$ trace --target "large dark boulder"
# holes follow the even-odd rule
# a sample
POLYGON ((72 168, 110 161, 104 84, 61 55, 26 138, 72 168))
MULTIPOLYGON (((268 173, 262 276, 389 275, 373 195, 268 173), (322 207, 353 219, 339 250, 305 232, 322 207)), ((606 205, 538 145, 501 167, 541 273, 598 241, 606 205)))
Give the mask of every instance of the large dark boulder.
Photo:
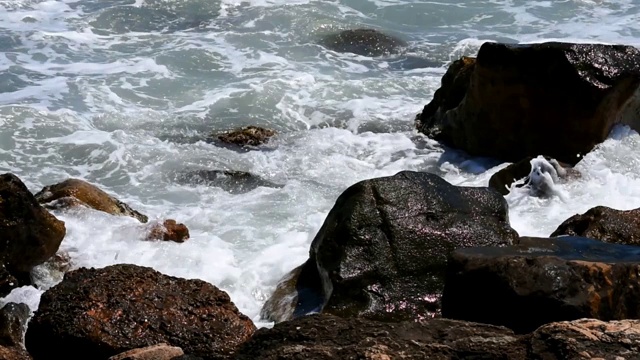
POLYGON ((48 208, 53 209, 61 209, 79 206, 84 206, 113 215, 124 216, 130 216, 143 223, 148 222, 148 217, 133 209, 125 203, 108 194, 96 186, 80 179, 74 179, 72 178, 56 184, 46 186, 39 192, 35 194, 35 198, 42 204, 48 208))
POLYGON ((462 149, 474 156, 488 156, 512 162, 518 161, 528 156, 544 154, 572 165, 607 137, 613 125, 617 123, 629 124, 635 129, 639 129, 637 115, 640 111, 640 50, 630 46, 561 43, 555 42, 535 44, 505 44, 488 42, 482 45, 475 60, 464 58, 453 63, 443 78, 441 87, 434 95, 433 99, 416 118, 419 131, 450 146, 462 149))
POLYGON ((182 348, 186 353, 197 355, 205 359, 224 359, 253 334, 256 328, 249 318, 240 313, 227 294, 210 284, 200 280, 186 280, 165 275, 146 267, 124 264, 97 269, 83 268, 67 273, 63 281, 43 294, 38 310, 30 322, 26 335, 25 344, 34 359, 105 359, 128 350, 164 343, 182 348))
POLYGON ((640 247, 605 243, 592 239, 576 237, 546 238, 521 238, 519 245, 499 248, 480 247, 455 250, 450 258, 442 302, 442 315, 448 318, 506 326, 519 333, 529 332, 547 323, 587 318, 605 320, 640 319, 640 285, 638 269, 640 265, 640 247))
POLYGON ((407 46, 406 42, 398 38, 385 34, 373 29, 352 29, 325 36, 320 42, 321 45, 333 51, 354 53, 359 55, 372 57, 386 55, 399 52, 400 49, 407 46))
POLYGON ((564 221, 550 236, 554 237, 563 235, 578 236, 586 237, 600 240, 609 243, 613 243, 631 245, 640 245, 640 209, 626 210, 618 210, 603 206, 599 206, 589 210, 583 214, 577 214, 564 221))
POLYGON ((263 328, 257 331, 253 337, 238 350, 234 359, 239 360, 307 360, 360 359, 380 360, 399 359, 487 359, 509 359, 520 360, 525 358, 526 350, 524 343, 509 330, 501 327, 443 319, 434 319, 423 322, 412 322, 389 323, 355 318, 342 318, 324 314, 309 316, 278 324, 272 329, 263 328))
POLYGON ((458 248, 476 246, 501 246, 510 244, 517 239, 517 233, 509 226, 506 201, 496 191, 486 188, 453 186, 437 175, 419 172, 404 171, 392 176, 362 181, 350 187, 340 195, 312 243, 309 262, 303 266, 298 276, 288 277, 276 291, 276 295, 285 299, 270 299, 266 304, 293 304, 296 309, 263 311, 263 316, 272 320, 285 320, 280 314, 297 314, 320 311, 346 317, 363 317, 382 320, 422 319, 438 315, 447 259, 451 252, 458 248))
MULTIPOLYGON (((22 274, 27 273, 35 266, 43 263, 56 253, 66 233, 65 223, 57 219, 39 204, 22 181, 14 175, 7 173, 0 176, 0 238, 0 263, 4 264, 8 273, 0 269, 0 273, 5 273, 2 278, 9 279, 9 273, 18 277, 22 274)), ((11 284, 10 279, 6 284, 11 284)), ((0 284, 3 289, 5 284, 0 284)))

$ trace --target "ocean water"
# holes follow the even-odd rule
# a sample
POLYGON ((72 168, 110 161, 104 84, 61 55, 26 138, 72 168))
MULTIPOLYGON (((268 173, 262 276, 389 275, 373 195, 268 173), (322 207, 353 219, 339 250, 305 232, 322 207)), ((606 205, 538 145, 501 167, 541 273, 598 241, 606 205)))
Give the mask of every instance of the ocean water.
MULTIPOLYGON (((152 267, 169 275, 206 280, 228 292, 235 304, 261 327, 271 324, 259 321, 259 310, 280 278, 307 258, 309 245, 338 195, 354 182, 407 170, 437 172, 453 185, 486 186, 491 175, 507 165, 491 159, 470 158, 422 136, 413 129, 413 118, 431 98, 449 61, 463 55, 474 55, 484 41, 537 42, 552 40, 640 45, 640 0, 565 0, 543 1, 507 0, 330 0, 0 0, 0 171, 16 173, 32 191, 70 177, 89 180, 155 220, 172 218, 189 226, 192 238, 183 244, 143 241, 146 227, 132 218, 114 217, 88 209, 54 213, 67 224, 67 234, 60 248, 71 256, 73 267, 100 267, 117 263, 132 263, 152 267), (374 28, 404 39, 409 45, 403 55, 375 58, 332 52, 317 44, 324 34, 357 27, 374 28), (178 184, 172 179, 177 172, 196 169, 245 170, 284 186, 280 188, 263 187, 235 195, 217 187, 178 184), (203 141, 208 133, 248 125, 265 126, 279 131, 266 151, 238 152, 203 141), (407 58, 424 60, 407 67, 407 58)), ((565 219, 599 204, 625 210, 640 207, 640 135, 621 126, 577 166, 582 178, 556 186, 556 194, 548 198, 533 198, 525 188, 508 194, 511 224, 521 235, 547 236, 565 219)), ((1 301, 20 301, 36 310, 42 290, 23 286, 1 301)), ((39 281, 43 290, 60 280, 46 271, 39 281)))

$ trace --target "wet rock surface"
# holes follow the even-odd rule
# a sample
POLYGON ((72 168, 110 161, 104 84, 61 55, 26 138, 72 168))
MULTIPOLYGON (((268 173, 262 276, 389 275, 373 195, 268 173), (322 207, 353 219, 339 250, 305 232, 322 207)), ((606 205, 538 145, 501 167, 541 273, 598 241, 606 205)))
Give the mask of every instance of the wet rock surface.
POLYGON ((482 45, 475 60, 464 58, 452 64, 443 78, 441 87, 416 119, 418 130, 435 139, 453 147, 461 149, 474 156, 488 156, 511 162, 518 161, 528 156, 543 154, 572 165, 607 137, 613 125, 617 123, 629 124, 633 129, 639 129, 637 115, 640 110, 640 50, 630 46, 549 42, 536 44, 505 44, 488 42, 482 45))
POLYGON ((163 343, 156 345, 130 350, 120 354, 110 357, 109 360, 171 360, 184 355, 184 353, 181 348, 168 345, 168 344, 163 343))
POLYGON ((222 145, 230 145, 246 149, 255 148, 268 142, 277 133, 273 130, 256 126, 249 126, 226 132, 216 134, 212 134, 212 139, 214 143, 222 145))
POLYGON ((175 177, 175 181, 181 184, 204 185, 221 188, 224 190, 233 194, 240 194, 248 192, 260 187, 280 188, 284 186, 263 179, 256 175, 247 172, 227 170, 194 170, 178 173, 175 177))
POLYGON ((7 360, 26 360, 31 358, 23 347, 24 333, 30 313, 29 307, 25 304, 9 303, 0 308, 0 359, 7 360))
POLYGON ((436 175, 409 171, 403 171, 393 176, 362 181, 350 187, 340 195, 312 243, 310 251, 310 261, 297 276, 285 282, 284 289, 277 290, 278 298, 268 300, 270 312, 263 309, 263 316, 272 319, 283 319, 282 314, 299 314, 318 311, 348 317, 361 317, 391 321, 426 318, 438 315, 447 259, 452 251, 460 247, 509 245, 517 239, 517 233, 509 226, 506 201, 500 194, 488 188, 455 187, 436 175), (273 304, 286 304, 295 303, 295 309, 274 309, 273 304), (292 296, 294 287, 298 296, 292 296))
POLYGON ((187 353, 199 356, 205 359, 224 359, 253 334, 255 327, 251 320, 239 312, 226 293, 212 285, 200 280, 187 280, 164 275, 150 268, 123 264, 110 266, 100 269, 80 269, 67 273, 64 280, 43 294, 38 310, 29 324, 25 341, 27 349, 35 359, 105 359, 128 350, 164 343, 180 347, 187 353))
POLYGON ((577 214, 564 221, 550 236, 553 237, 564 235, 586 237, 600 240, 609 243, 613 243, 631 245, 640 245, 640 209, 626 210, 618 210, 603 206, 599 206, 589 210, 583 214, 577 214))
POLYGON ((152 224, 148 233, 145 240, 154 240, 171 241, 181 243, 189 239, 189 231, 185 224, 179 223, 172 219, 168 219, 161 223, 160 222, 152 224))
POLYGON ((400 39, 383 33, 373 29, 352 29, 325 36, 320 42, 321 45, 336 52, 353 53, 364 56, 378 56, 387 55, 399 52, 400 49, 407 46, 406 42, 400 39))
MULTIPOLYGON (((489 181, 489 187, 497 190, 503 195, 509 194, 511 185, 517 181, 524 179, 523 184, 515 186, 520 187, 528 185, 540 185, 538 184, 532 184, 531 177, 531 173, 535 170, 532 161, 537 160, 538 172, 549 174, 556 181, 566 181, 573 178, 577 178, 581 176, 580 172, 574 169, 568 164, 561 163, 556 160, 549 157, 543 157, 546 162, 546 166, 539 166, 543 160, 539 157, 528 157, 502 169, 494 174, 489 181)), ((540 188, 532 190, 541 195, 545 195, 545 189, 540 188)))
POLYGON ((145 224, 148 220, 148 217, 133 209, 128 205, 122 202, 100 189, 96 186, 80 179, 68 179, 62 182, 52 185, 46 186, 39 192, 35 196, 38 201, 49 209, 61 209, 79 206, 84 206, 114 215, 130 216, 145 224))
POLYGON ((638 269, 640 265, 640 247, 605 243, 592 239, 576 237, 546 238, 521 238, 518 245, 499 248, 480 247, 456 250, 450 257, 443 297, 442 315, 448 318, 506 326, 519 333, 529 332, 547 323, 585 318, 593 318, 603 320, 640 319, 640 283, 638 269))

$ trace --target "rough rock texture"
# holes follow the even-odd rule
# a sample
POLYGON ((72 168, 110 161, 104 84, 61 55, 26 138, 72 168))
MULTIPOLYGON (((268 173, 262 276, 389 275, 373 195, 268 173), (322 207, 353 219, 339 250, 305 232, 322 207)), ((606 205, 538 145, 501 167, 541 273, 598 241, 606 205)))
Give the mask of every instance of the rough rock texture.
POLYGON ((598 206, 589 210, 585 213, 581 215, 575 215, 563 222, 550 236, 554 237, 563 235, 578 236, 586 237, 600 240, 609 243, 613 243, 631 245, 640 245, 640 209, 626 210, 618 210, 602 206, 598 206))
POLYGON ((30 312, 29 308, 26 304, 7 303, 0 311, 0 359, 5 360, 15 360, 32 359, 27 353, 23 346, 23 335, 30 312))
MULTIPOLYGON (((291 291, 281 291, 288 298, 268 300, 268 303, 284 304, 295 303, 297 309, 276 311, 276 315, 289 313, 296 314, 320 311, 346 317, 357 316, 383 320, 419 319, 438 315, 440 308, 440 295, 442 290, 447 258, 452 251, 459 247, 508 245, 518 238, 516 232, 509 226, 506 201, 496 191, 486 188, 453 186, 435 174, 405 171, 392 176, 362 181, 350 187, 341 194, 312 243, 310 251, 310 265, 304 273, 304 279, 296 278, 297 298, 290 302, 291 291)), ((262 311, 268 319, 278 318, 262 311)))
POLYGON ((218 187, 233 194, 239 194, 248 192, 260 187, 280 188, 283 186, 263 179, 256 175, 246 172, 241 171, 219 170, 196 170, 178 173, 175 178, 175 181, 182 184, 187 184, 204 185, 218 187))
POLYGON ((187 353, 199 356, 205 359, 224 359, 253 334, 255 327, 251 320, 239 312, 226 293, 201 280, 187 280, 164 275, 150 268, 124 264, 110 266, 100 269, 80 269, 67 273, 64 280, 43 294, 38 311, 30 322, 26 335, 26 347, 35 359, 105 359, 128 350, 164 343, 180 347, 187 353))
POLYGON ((329 35, 323 38, 319 43, 330 50, 341 52, 348 52, 366 56, 379 56, 397 53, 403 47, 407 45, 404 41, 395 37, 384 34, 376 30, 370 29, 352 29, 329 35))
MULTIPOLYGON (((35 266, 44 262, 56 253, 66 233, 65 223, 56 218, 38 204, 36 200, 19 178, 12 174, 2 174, 0 178, 0 262, 4 264, 9 273, 15 276, 19 273, 28 273, 35 266)), ((7 285, 12 281, 2 281, 7 285)), ((7 279, 4 275, 2 278, 7 279)))
POLYGON ((172 241, 176 242, 181 243, 185 241, 190 237, 188 228, 182 223, 178 223, 172 219, 168 219, 161 223, 156 223, 152 225, 148 234, 146 238, 148 240, 155 240, 172 241))
MULTIPOLYGON (((520 187, 530 182, 530 175, 534 168, 532 161, 541 161, 540 157, 528 157, 502 169, 497 172, 490 178, 488 186, 495 189, 503 195, 507 195, 512 184, 519 180, 524 179, 524 184, 515 186, 520 187)), ((580 172, 574 169, 569 165, 558 161, 549 157, 544 157, 548 165, 538 170, 550 174, 555 178, 556 177, 561 181, 573 178, 577 178, 581 176, 580 172)))
POLYGON ((40 203, 51 209, 56 209, 73 207, 78 206, 84 206, 114 215, 119 215, 130 216, 145 224, 148 220, 148 217, 134 210, 128 205, 122 202, 100 189, 96 186, 80 179, 69 179, 57 184, 46 186, 39 192, 35 196, 40 203))
POLYGON ((488 325, 462 322, 445 319, 434 319, 424 322, 410 322, 390 323, 354 318, 347 319, 324 314, 307 316, 278 324, 272 329, 260 328, 249 341, 240 347, 234 359, 239 360, 273 360, 365 359, 370 360, 417 359, 524 359, 525 347, 511 331, 505 328, 488 325))
POLYGON ((450 258, 442 302, 442 315, 448 318, 506 326, 519 333, 529 332, 546 323, 584 318, 594 318, 604 320, 635 319, 640 318, 640 247, 605 243, 591 239, 575 237, 547 238, 521 238, 520 243, 511 247, 493 248, 481 247, 456 250, 450 258))
POLYGON ((476 156, 489 156, 512 162, 518 161, 528 156, 543 154, 573 165, 596 145, 606 138, 615 123, 626 123, 637 129, 640 110, 640 51, 634 47, 594 44, 549 43, 536 44, 512 44, 486 43, 481 46, 475 62, 467 59, 456 62, 450 67, 433 99, 416 118, 418 130, 432 138, 476 156))
POLYGON ((110 357, 109 360, 171 360, 177 357, 184 355, 184 353, 181 348, 168 345, 168 344, 163 343, 156 345, 130 350, 120 354, 110 357))
POLYGON ((273 130, 255 126, 248 126, 246 127, 216 135, 218 141, 227 144, 231 144, 242 147, 254 147, 269 142, 267 141, 277 133, 273 130))
POLYGON ((640 359, 640 320, 628 320, 605 322, 593 319, 582 319, 569 322, 561 322, 545 325, 535 331, 531 336, 529 348, 529 359, 590 359, 635 360, 640 359))
POLYGON ((5 360, 33 360, 30 356, 25 350, 18 347, 6 347, 0 346, 0 359, 5 360))
POLYGON ((9 272, 4 264, 0 264, 0 297, 3 297, 7 295, 15 288, 20 286, 19 280, 9 272))

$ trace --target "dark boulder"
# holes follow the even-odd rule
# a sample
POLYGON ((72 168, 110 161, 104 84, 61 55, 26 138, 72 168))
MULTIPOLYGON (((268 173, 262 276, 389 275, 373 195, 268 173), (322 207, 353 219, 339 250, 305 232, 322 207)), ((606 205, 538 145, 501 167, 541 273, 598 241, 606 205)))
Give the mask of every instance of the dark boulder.
POLYGON ((62 182, 52 185, 46 186, 39 192, 35 196, 38 201, 50 209, 61 209, 79 206, 84 206, 113 215, 126 216, 130 216, 145 224, 148 220, 148 217, 131 208, 131 207, 105 192, 96 186, 80 179, 68 179, 62 182))
POLYGON ((128 350, 164 343, 182 348, 186 352, 207 359, 222 359, 234 352, 237 346, 247 340, 256 329, 249 318, 240 313, 227 294, 210 284, 200 280, 187 280, 164 275, 150 268, 121 264, 98 269, 80 269, 67 273, 63 281, 43 294, 38 310, 30 322, 27 330, 25 344, 34 359, 105 359, 128 350))
POLYGON ((256 175, 247 172, 226 170, 194 170, 192 171, 181 172, 175 175, 175 182, 182 184, 205 185, 215 187, 219 187, 224 190, 233 194, 239 194, 248 192, 260 187, 280 188, 284 186, 263 179, 256 175))
MULTIPOLYGON (((0 243, 0 259, 10 274, 17 277, 30 271, 35 266, 43 263, 56 253, 66 233, 65 223, 57 219, 39 204, 19 178, 12 174, 2 174, 0 178, 0 232, 2 239, 0 243)), ((4 288, 12 282, 7 276, 1 276, 4 288)))
POLYGON ((609 243, 613 243, 631 245, 640 245, 640 209, 626 210, 617 210, 603 206, 599 206, 589 210, 585 213, 575 215, 564 221, 550 236, 553 237, 564 235, 586 237, 600 240, 609 243))
POLYGON ((558 161, 549 157, 539 157, 528 157, 518 162, 512 164, 495 173, 489 180, 489 187, 497 190, 503 195, 507 195, 510 191, 511 185, 517 181, 524 179, 523 184, 516 185, 516 187, 527 186, 531 188, 533 194, 540 196, 546 196, 551 195, 550 191, 554 184, 549 184, 545 181, 535 181, 544 174, 548 174, 553 183, 562 182, 572 178, 581 177, 580 173, 569 165, 558 161))
POLYGON ((370 29, 352 29, 325 36, 320 42, 321 45, 331 50, 338 52, 347 52, 370 57, 387 55, 399 52, 400 49, 407 46, 406 42, 398 38, 384 34, 376 30, 370 29))
POLYGON ((256 126, 249 126, 216 134, 212 134, 212 138, 213 142, 222 145, 231 145, 245 149, 249 148, 250 149, 255 148, 268 142, 270 138, 276 135, 276 131, 256 126))
POLYGON ((272 329, 260 328, 249 341, 241 346, 233 359, 240 360, 304 360, 357 359, 379 360, 402 359, 487 359, 525 359, 526 350, 524 344, 509 329, 489 325, 470 323, 444 319, 434 319, 423 322, 410 322, 390 323, 354 318, 342 318, 324 314, 309 316, 278 324, 272 329))
MULTIPOLYGON (((486 188, 454 186, 436 175, 427 173, 404 171, 392 176, 362 181, 350 187, 340 195, 312 243, 309 263, 304 266, 304 277, 285 281, 288 290, 277 292, 289 297, 284 299, 270 299, 267 304, 295 304, 296 309, 279 309, 277 314, 301 314, 302 310, 317 309, 327 313, 348 317, 363 317, 379 320, 421 319, 438 315, 447 259, 451 252, 459 247, 509 245, 518 238, 516 232, 509 226, 506 201, 496 191, 486 188), (298 295, 292 303, 290 299, 294 287, 298 295), (318 305, 319 296, 326 303, 318 305)), ((275 319, 279 316, 269 316, 268 310, 262 312, 267 318, 275 319)))
POLYGON ((572 165, 608 136, 609 132, 616 123, 628 124, 639 130, 637 115, 640 111, 640 51, 634 47, 614 45, 558 43, 554 42, 534 44, 504 44, 488 42, 482 45, 474 62, 466 58, 453 63, 443 78, 441 87, 430 102, 416 118, 418 130, 431 137, 448 145, 462 149, 474 156, 487 156, 514 162, 529 156, 544 154, 572 165))
POLYGON ((578 237, 549 238, 521 238, 519 245, 499 248, 481 247, 456 250, 450 258, 442 301, 442 315, 448 318, 506 326, 519 333, 529 332, 546 323, 587 318, 605 320, 640 319, 640 285, 638 269, 640 265, 640 247, 604 243, 596 240, 578 237))
POLYGON ((183 223, 178 223, 172 219, 168 219, 161 223, 159 222, 152 224, 146 236, 146 240, 154 240, 171 241, 181 243, 187 240, 190 236, 188 228, 183 223))
POLYGON ((30 315, 30 309, 26 304, 8 303, 0 309, 0 346, 11 347, 22 347, 24 340, 24 332, 26 328, 26 324, 30 315))

